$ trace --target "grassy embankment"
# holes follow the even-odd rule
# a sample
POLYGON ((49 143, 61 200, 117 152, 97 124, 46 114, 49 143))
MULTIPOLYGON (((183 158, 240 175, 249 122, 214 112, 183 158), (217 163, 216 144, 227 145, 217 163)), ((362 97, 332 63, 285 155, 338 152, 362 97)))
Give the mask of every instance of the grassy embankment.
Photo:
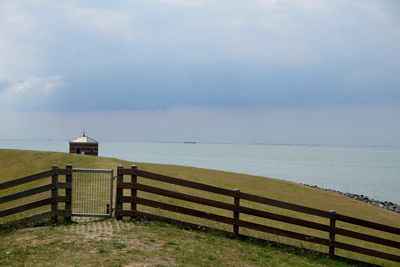
MULTIPOLYGON (((392 212, 341 196, 332 193, 279 180, 240 174, 195 168, 169 165, 137 163, 138 167, 142 169, 231 189, 238 188, 242 191, 280 200, 326 210, 335 209, 338 213, 400 227, 400 215, 392 212)), ((5 150, 0 150, 0 182, 48 169, 52 164, 57 164, 61 167, 68 163, 75 167, 98 168, 114 168, 118 165, 131 166, 130 162, 115 159, 75 155, 60 153, 5 150)), ((228 239, 221 239, 217 236, 211 237, 206 234, 190 234, 203 236, 206 244, 210 243, 207 239, 218 239, 214 245, 210 244, 209 249, 202 248, 205 255, 210 254, 212 259, 216 258, 214 264, 222 260, 229 262, 230 254, 217 256, 211 253, 221 246, 250 246, 242 251, 253 248, 254 253, 258 255, 250 265, 264 265, 260 262, 270 259, 273 265, 274 257, 266 252, 275 250, 271 247, 265 250, 266 255, 262 255, 263 249, 254 244, 240 242, 236 243, 228 239)), ((290 240, 286 238, 260 233, 251 230, 241 229, 241 233, 293 245, 325 251, 326 248, 304 242, 290 240)), ((287 229, 327 238, 327 234, 305 228, 277 222, 241 215, 241 219, 264 223, 275 227, 287 229)), ((194 222, 221 229, 230 230, 230 227, 199 219, 148 208, 140 207, 139 210, 148 211, 178 219, 194 222)), ((279 210, 275 208, 267 208, 261 205, 242 201, 244 205, 327 224, 327 220, 294 212, 279 210)), ((169 186, 161 185, 166 188, 173 188, 182 192, 194 194, 200 196, 209 197, 226 202, 231 203, 232 199, 195 190, 191 190, 177 186, 169 186)), ((170 235, 182 239, 177 244, 185 244, 188 232, 174 230, 175 228, 157 224, 149 224, 148 231, 165 228, 166 232, 171 231, 175 233, 170 235)), ((357 241, 347 238, 339 237, 338 241, 344 241, 396 254, 398 250, 385 248, 381 246, 357 241)), ((390 262, 376 259, 347 252, 338 251, 340 255, 347 256, 378 264, 391 265, 390 262)), ((312 265, 325 264, 337 264, 324 258, 322 262, 313 258, 291 254, 291 257, 301 257, 297 261, 305 261, 312 265)), ((231 217, 230 213, 218 209, 202 207, 196 204, 183 203, 187 207, 204 210, 231 217)), ((49 231, 62 237, 63 228, 56 227, 32 232, 33 236, 49 231)), ((26 247, 15 247, 16 252, 22 249, 32 256, 42 251, 34 245, 26 247)), ((2 235, 0 243, 3 247, 12 237, 18 240, 19 232, 2 235)), ((162 200, 174 204, 184 202, 143 193, 140 195, 162 200)), ((350 229, 373 234, 375 231, 368 231, 360 227, 346 226, 350 229)), ((184 259, 180 257, 181 253, 177 253, 176 257, 171 256, 177 264, 183 263, 184 259)), ((246 255, 239 255, 239 265, 246 265, 246 255)), ((153 185, 162 183, 148 181, 139 177, 139 182, 153 185)), ((11 254, 1 255, 1 260, 8 260, 11 254)), ((104 249, 114 255, 112 246, 108 248, 104 249)), ((165 236, 164 244, 168 243, 169 236, 165 236)), ((200 253, 192 249, 190 254, 200 253)), ((43 250, 43 256, 51 251, 43 250)), ((22 204, 16 201, 11 204, 16 205, 22 204)), ((0 209, 4 209, 6 205, 0 205, 0 209)), ((130 257, 126 256, 126 262, 129 262, 130 257)), ((8 195, 11 191, 1 192, 8 195)), ((163 251, 159 256, 164 259, 163 251)), ((76 246, 70 244, 72 250, 76 246)), ((192 260, 200 260, 200 256, 192 260)), ((287 264, 291 261, 289 256, 287 264)), ((36 196, 26 201, 33 200, 36 196)), ((197 246, 202 246, 201 241, 197 246)), ((40 183, 45 184, 42 180, 40 183)))

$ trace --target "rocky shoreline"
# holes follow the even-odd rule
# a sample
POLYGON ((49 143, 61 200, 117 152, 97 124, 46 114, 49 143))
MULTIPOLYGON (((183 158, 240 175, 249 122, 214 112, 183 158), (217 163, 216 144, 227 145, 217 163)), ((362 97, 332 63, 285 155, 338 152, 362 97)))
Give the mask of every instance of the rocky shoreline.
POLYGON ((318 187, 320 186, 304 184, 303 185, 314 188, 320 189, 326 191, 332 192, 357 200, 364 202, 389 210, 393 212, 400 213, 400 205, 398 204, 386 201, 381 201, 369 198, 369 197, 362 195, 355 194, 351 193, 346 193, 336 190, 329 189, 318 187))

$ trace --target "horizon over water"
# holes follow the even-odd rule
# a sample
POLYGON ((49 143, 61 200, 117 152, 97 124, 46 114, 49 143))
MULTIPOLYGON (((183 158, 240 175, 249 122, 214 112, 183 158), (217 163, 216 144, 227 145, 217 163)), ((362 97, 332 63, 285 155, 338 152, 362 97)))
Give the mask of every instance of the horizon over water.
MULTIPOLYGON (((162 163, 222 170, 269 177, 327 188, 352 193, 361 194, 377 200, 394 202, 400 205, 400 147, 374 146, 343 146, 321 145, 261 144, 181 143, 151 142, 145 143, 105 141, 99 143, 99 156, 113 157, 136 162, 162 163)), ((22 140, 0 139, 0 149, 19 149, 64 152, 68 152, 68 141, 56 140, 22 140)))

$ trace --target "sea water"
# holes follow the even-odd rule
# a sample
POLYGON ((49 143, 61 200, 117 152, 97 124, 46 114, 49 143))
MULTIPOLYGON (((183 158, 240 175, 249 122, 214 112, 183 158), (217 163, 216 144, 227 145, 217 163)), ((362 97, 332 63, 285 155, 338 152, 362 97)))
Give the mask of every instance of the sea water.
MULTIPOLYGON (((184 165, 243 173, 264 176, 302 183, 347 192, 365 195, 378 200, 385 200, 400 204, 400 147, 354 147, 295 145, 230 144, 176 143, 145 143, 123 142, 100 142, 99 151, 100 156, 113 157, 136 162, 145 162, 184 165)), ((68 141, 1 140, 0 141, 0 148, 8 148, 34 150, 68 152, 68 141)))

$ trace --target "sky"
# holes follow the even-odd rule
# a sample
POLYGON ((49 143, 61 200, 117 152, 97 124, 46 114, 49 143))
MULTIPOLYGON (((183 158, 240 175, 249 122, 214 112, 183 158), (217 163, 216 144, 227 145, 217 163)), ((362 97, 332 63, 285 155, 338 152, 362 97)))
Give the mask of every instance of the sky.
POLYGON ((210 142, 360 145, 379 145, 400 146, 400 2, 396 0, 256 0, 242 1, 180 0, 88 1, 4 0, 0 2, 0 138, 68 140, 80 135, 84 127, 90 136, 100 140, 181 142, 186 141, 210 142))

